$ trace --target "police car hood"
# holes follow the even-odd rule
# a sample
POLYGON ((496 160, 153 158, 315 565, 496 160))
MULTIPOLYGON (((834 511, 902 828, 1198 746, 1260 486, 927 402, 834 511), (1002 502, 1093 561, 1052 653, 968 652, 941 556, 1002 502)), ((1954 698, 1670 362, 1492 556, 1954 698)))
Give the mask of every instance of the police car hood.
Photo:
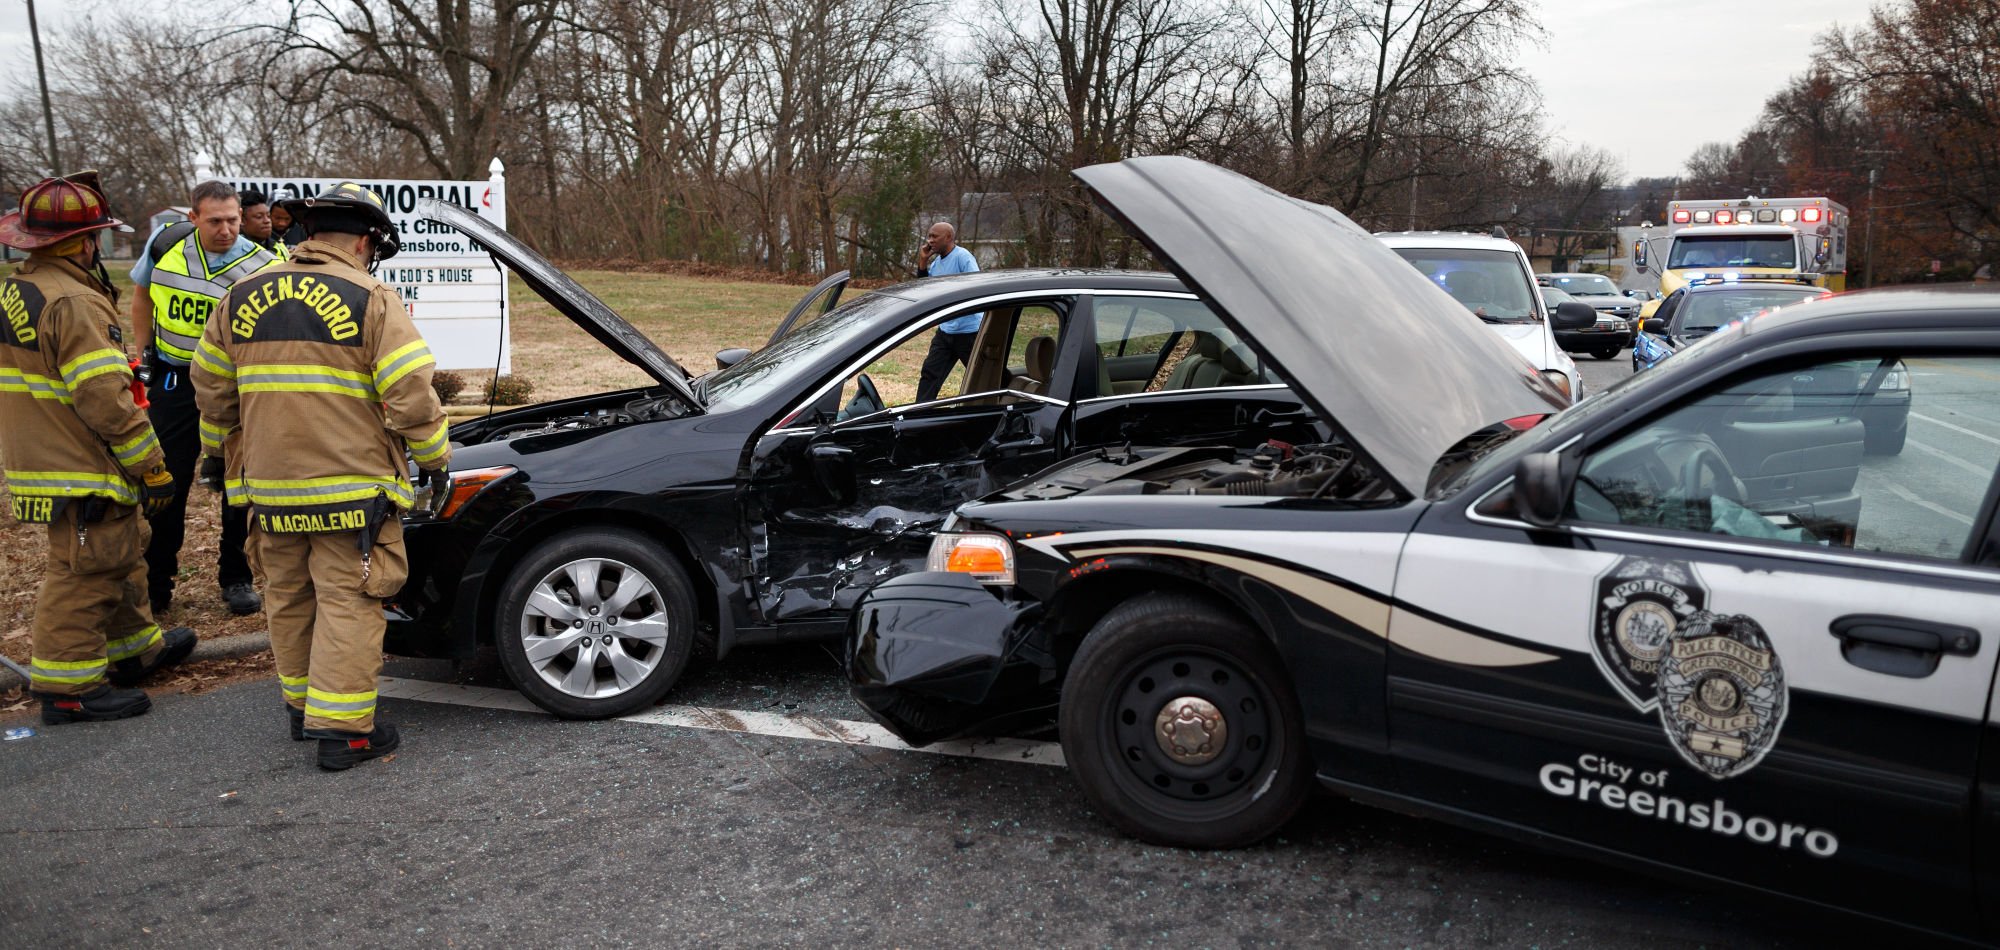
POLYGON ((510 269, 537 294, 618 356, 642 369, 680 395, 691 412, 701 412, 701 404, 691 387, 689 374, 654 343, 581 285, 508 233, 468 210, 427 198, 417 204, 418 215, 459 231, 510 269))
POLYGON ((1366 231, 1332 208, 1291 198, 1234 173, 1193 159, 1160 155, 1083 168, 1074 173, 1107 211, 1126 225, 1192 287, 1352 445, 1375 461, 1377 470, 1411 496, 1421 498, 1433 467, 1450 448, 1479 429, 1514 417, 1555 412, 1567 402, 1482 321, 1366 231))

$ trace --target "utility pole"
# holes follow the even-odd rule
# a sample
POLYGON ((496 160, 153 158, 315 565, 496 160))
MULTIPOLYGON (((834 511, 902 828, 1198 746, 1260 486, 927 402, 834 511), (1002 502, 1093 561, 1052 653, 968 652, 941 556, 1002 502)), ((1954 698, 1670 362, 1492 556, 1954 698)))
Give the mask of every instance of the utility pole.
POLYGON ((48 142, 48 157, 52 175, 59 177, 63 174, 58 151, 54 122, 36 16, 34 0, 26 0, 32 43, 34 50, 48 142))
POLYGON ((1876 168, 1869 169, 1868 214, 1864 229, 1864 256, 1867 268, 1865 287, 1873 287, 1875 274, 1872 252, 1872 234, 1876 207, 1874 197, 1877 174, 1876 168))

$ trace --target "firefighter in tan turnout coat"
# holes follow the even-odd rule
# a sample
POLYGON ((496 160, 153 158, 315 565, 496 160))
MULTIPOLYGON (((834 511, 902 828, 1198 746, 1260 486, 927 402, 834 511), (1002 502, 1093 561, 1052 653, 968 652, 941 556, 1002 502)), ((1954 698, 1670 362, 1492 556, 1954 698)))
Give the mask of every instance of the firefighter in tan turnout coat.
POLYGON ((30 689, 41 701, 44 724, 120 719, 148 711, 149 696, 132 687, 152 673, 185 660, 195 646, 196 635, 184 627, 163 634, 150 615, 142 553, 149 533, 140 506, 149 514, 173 500, 174 488, 152 426, 132 395, 133 375, 122 348, 113 288, 100 261, 99 240, 106 229, 132 230, 110 216, 94 172, 36 183, 21 196, 20 209, 0 219, 0 243, 31 252, 29 259, 0 286, 0 449, 16 520, 48 525, 48 553, 32 628, 30 689))
POLYGON ((369 275, 374 263, 394 255, 400 243, 378 195, 344 182, 315 197, 285 202, 310 238, 291 252, 291 260, 242 279, 222 298, 195 350, 193 377, 205 432, 222 434, 209 443, 200 478, 212 488, 221 482, 231 503, 250 505, 250 559, 265 584, 265 608, 277 668, 294 739, 317 738, 318 765, 339 770, 395 750, 399 741, 395 727, 375 718, 385 625, 380 600, 396 592, 408 574, 399 514, 415 502, 404 453, 419 467, 417 485, 430 487, 438 504, 449 494, 447 425, 431 383, 434 361, 395 290, 369 275))

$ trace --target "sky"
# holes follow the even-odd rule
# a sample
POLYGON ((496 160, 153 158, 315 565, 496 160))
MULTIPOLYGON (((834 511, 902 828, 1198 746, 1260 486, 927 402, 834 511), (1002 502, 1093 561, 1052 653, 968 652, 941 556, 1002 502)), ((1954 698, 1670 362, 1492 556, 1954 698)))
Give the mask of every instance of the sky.
POLYGON ((1550 134, 1567 146, 1590 145, 1606 150, 1621 161, 1628 178, 1678 175, 1697 146, 1710 141, 1734 142, 1758 117, 1765 100, 1808 65, 1816 37, 1837 23, 1848 28, 1864 24, 1872 0, 1538 0, 1548 48, 1522 47, 1522 66, 1539 84, 1550 134))
MULTIPOLYGON (((1539 84, 1551 139, 1568 146, 1587 144, 1605 149, 1621 161, 1628 178, 1678 175, 1696 147, 1710 141, 1734 142, 1755 120, 1765 100, 1808 63, 1816 36, 1837 23, 1850 27, 1864 23, 1872 0, 1535 0, 1547 38, 1546 48, 1525 42, 1519 50, 1522 66, 1539 84)), ((0 79, 33 84, 33 64, 24 1, 0 0, 0 79)), ((36 0, 45 39, 51 29, 101 10, 120 8, 114 0, 36 0)))

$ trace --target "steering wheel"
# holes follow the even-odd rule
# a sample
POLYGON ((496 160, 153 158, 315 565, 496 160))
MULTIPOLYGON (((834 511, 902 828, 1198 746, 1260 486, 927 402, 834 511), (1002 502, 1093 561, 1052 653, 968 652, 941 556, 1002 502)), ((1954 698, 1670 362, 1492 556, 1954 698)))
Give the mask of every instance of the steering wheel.
POLYGON ((1692 447, 1690 453, 1682 465, 1680 481, 1687 527, 1696 530, 1708 530, 1711 514, 1709 500, 1711 495, 1720 495, 1732 501, 1742 502, 1733 471, 1725 456, 1711 444, 1700 444, 1692 447), (1714 476, 1712 487, 1704 488, 1704 473, 1714 476))
POLYGON ((843 419, 863 416, 886 409, 886 405, 873 381, 865 372, 856 376, 856 393, 839 415, 843 419))

